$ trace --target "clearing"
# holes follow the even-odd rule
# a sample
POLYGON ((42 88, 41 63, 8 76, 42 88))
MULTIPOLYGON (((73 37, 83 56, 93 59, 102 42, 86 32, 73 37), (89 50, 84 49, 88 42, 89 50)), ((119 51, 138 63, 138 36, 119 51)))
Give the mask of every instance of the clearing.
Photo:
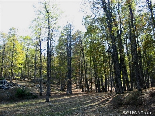
MULTIPOLYGON (((144 115, 148 115, 152 116, 155 115, 155 96, 150 97, 150 92, 154 92, 155 88, 151 88, 143 90, 141 97, 143 100, 143 104, 141 105, 122 105, 122 104, 115 107, 113 102, 117 102, 116 100, 112 101, 113 97, 114 99, 116 95, 117 94, 108 92, 100 93, 91 92, 89 93, 82 92, 78 89, 74 88, 73 93, 72 95, 66 95, 65 92, 60 92, 56 91, 51 93, 50 102, 45 102, 45 92, 42 96, 35 99, 24 100, 8 102, 4 101, 5 102, 0 102, 0 116, 117 116, 121 115, 127 116, 132 114, 133 115, 140 115, 140 116, 144 115)), ((129 92, 122 95, 126 96, 129 92)))

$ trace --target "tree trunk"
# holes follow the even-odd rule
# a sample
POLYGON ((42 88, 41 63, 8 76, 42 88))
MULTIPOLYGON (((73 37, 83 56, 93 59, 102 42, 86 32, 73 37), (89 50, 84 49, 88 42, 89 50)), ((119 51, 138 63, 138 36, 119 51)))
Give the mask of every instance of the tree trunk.
POLYGON ((100 78, 98 76, 97 83, 98 92, 101 92, 100 83, 100 78))
POLYGON ((130 19, 131 23, 129 27, 130 27, 130 37, 129 38, 131 42, 131 51, 133 63, 132 64, 133 75, 132 73, 133 76, 136 80, 137 89, 140 91, 141 91, 140 81, 140 77, 138 67, 139 69, 138 61, 137 46, 136 38, 135 35, 135 31, 134 27, 133 23, 134 25, 133 18, 133 11, 131 7, 131 4, 128 5, 130 14, 130 19))
POLYGON ((139 46, 138 51, 138 62, 139 66, 138 64, 139 68, 138 67, 139 72, 138 70, 140 77, 140 86, 143 88, 145 88, 144 76, 143 71, 142 61, 141 50, 139 46))
POLYGON ((152 29, 154 37, 155 39, 155 31, 154 33, 155 25, 155 21, 153 11, 152 1, 150 0, 146 0, 147 4, 148 2, 148 7, 150 11, 151 15, 152 25, 152 29))
POLYGON ((85 93, 87 88, 87 92, 89 92, 89 88, 87 76, 86 73, 87 75, 87 65, 85 59, 84 48, 82 42, 82 40, 80 40, 81 42, 81 46, 82 58, 84 70, 85 74, 84 72, 84 78, 85 84, 84 82, 85 87, 84 85, 85 89, 84 87, 85 91, 85 93))
POLYGON ((97 68, 95 56, 93 56, 93 60, 94 70, 95 82, 95 91, 98 92, 98 86, 97 83, 98 85, 97 81, 98 77, 97 71, 97 68))
POLYGON ((105 92, 107 92, 107 75, 105 70, 105 92))
POLYGON ((48 15, 48 32, 47 45, 47 89, 46 98, 46 102, 49 102, 50 90, 50 86, 51 82, 50 84, 51 78, 50 80, 51 75, 50 72, 51 68, 50 65, 51 67, 50 63, 51 65, 50 59, 51 55, 50 57, 50 51, 51 53, 50 48, 50 25, 49 14, 49 10, 48 12, 47 8, 45 3, 45 9, 48 15))
POLYGON ((12 83, 12 79, 14 78, 13 68, 14 64, 14 59, 13 61, 14 55, 14 49, 15 45, 14 42, 14 38, 12 43, 13 43, 12 55, 11 66, 11 70, 10 83, 12 83))
POLYGON ((92 60, 91 62, 92 59, 90 55, 90 85, 91 83, 90 87, 91 93, 92 91, 92 82, 93 84, 92 79, 92 65, 91 64, 92 60))
POLYGON ((40 96, 42 96, 42 53, 41 49, 42 51, 41 46, 41 40, 39 35, 39 39, 40 51, 40 65, 39 69, 40 81, 40 96))
POLYGON ((69 25, 69 33, 67 35, 67 59, 68 73, 67 86, 67 90, 66 94, 72 94, 72 88, 71 75, 71 26, 69 23, 68 27, 69 25))
POLYGON ((1 64, 2 62, 1 67, 0 78, 4 78, 3 75, 4 77, 3 73, 4 61, 5 49, 5 43, 3 42, 4 43, 3 47, 2 56, 2 60, 1 64))
MULTIPOLYGON (((36 63, 37 57, 35 52, 34 64, 34 84, 36 81, 37 67, 36 65, 37 61, 36 63)), ((36 49, 37 51, 37 47, 36 45, 36 49)))
POLYGON ((109 4, 107 8, 107 4, 105 0, 101 0, 102 2, 103 9, 106 14, 108 27, 110 36, 112 43, 112 51, 113 49, 112 54, 112 60, 114 64, 114 69, 115 77, 116 87, 115 89, 116 93, 123 93, 121 78, 120 69, 119 65, 120 66, 118 58, 118 53, 116 45, 116 37, 114 36, 114 32, 112 30, 112 12, 110 12, 111 8, 110 10, 110 6, 109 4))
POLYGON ((105 89, 103 83, 103 77, 101 77, 101 82, 102 92, 105 92, 105 89))

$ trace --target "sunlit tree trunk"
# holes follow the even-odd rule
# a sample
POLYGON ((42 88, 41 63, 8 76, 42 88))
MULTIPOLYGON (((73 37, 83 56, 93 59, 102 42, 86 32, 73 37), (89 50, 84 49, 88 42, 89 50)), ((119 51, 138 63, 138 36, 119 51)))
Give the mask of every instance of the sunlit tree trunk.
POLYGON ((154 37, 155 39, 155 31, 154 33, 155 25, 155 21, 153 11, 152 1, 150 0, 146 0, 146 1, 148 5, 149 10, 151 14, 152 25, 152 29, 154 37))

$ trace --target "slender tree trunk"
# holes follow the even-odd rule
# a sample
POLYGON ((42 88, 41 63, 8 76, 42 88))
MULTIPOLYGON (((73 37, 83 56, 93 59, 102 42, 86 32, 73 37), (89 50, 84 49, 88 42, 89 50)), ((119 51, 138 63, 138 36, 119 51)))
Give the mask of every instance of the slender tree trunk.
POLYGON ((82 89, 82 84, 83 72, 82 64, 81 57, 81 52, 80 50, 80 54, 79 65, 79 70, 80 68, 79 73, 79 88, 82 89))
POLYGON ((85 91, 89 92, 89 87, 87 75, 87 64, 84 65, 86 65, 85 68, 85 85, 87 90, 85 91))
POLYGON ((85 85, 84 83, 85 87, 84 85, 85 88, 83 89, 87 89, 87 92, 89 92, 89 88, 87 76, 86 73, 87 75, 87 65, 85 60, 84 47, 83 49, 82 39, 81 42, 81 47, 82 57, 84 69, 85 74, 84 72, 84 77, 85 85))
POLYGON ((105 92, 107 92, 107 76, 106 71, 104 71, 105 73, 105 92))
POLYGON ((66 94, 72 94, 72 88, 71 75, 71 26, 69 23, 69 32, 67 36, 67 42, 68 40, 67 45, 67 60, 68 58, 67 62, 68 70, 68 75, 67 86, 67 90, 66 94))
POLYGON ((145 76, 144 81, 145 85, 144 88, 149 88, 149 63, 148 59, 149 55, 146 54, 146 50, 143 51, 144 56, 142 57, 144 57, 143 62, 143 66, 145 67, 144 74, 144 78, 145 76))
POLYGON ((93 84, 92 79, 92 62, 91 64, 92 60, 91 55, 90 57, 90 85, 91 83, 90 87, 91 93, 92 91, 92 82, 93 84))
POLYGON ((14 59, 13 61, 14 57, 14 46, 15 48, 14 39, 13 42, 11 43, 13 43, 12 56, 11 66, 11 70, 10 83, 12 83, 12 80, 14 76, 13 69, 14 63, 14 59))
POLYGON ((138 70, 139 68, 140 81, 140 86, 143 88, 145 88, 144 76, 143 71, 142 61, 141 50, 139 46, 138 53, 138 60, 139 66, 138 70))
MULTIPOLYGON (((36 63, 37 57, 35 52, 34 64, 34 84, 36 81, 37 67, 36 65, 37 61, 36 63)), ((37 47, 36 45, 36 49, 37 51, 37 47)))
POLYGON ((101 92, 100 83, 100 78, 98 76, 97 83, 98 92, 101 92))
POLYGON ((103 83, 103 77, 101 77, 101 82, 102 92, 105 92, 105 89, 103 83))
POLYGON ((153 11, 152 1, 150 0, 146 0, 146 1, 148 5, 149 11, 150 9, 152 23, 152 29, 154 37, 155 39, 155 31, 154 33, 155 25, 155 21, 153 11))
POLYGON ((112 93, 113 84, 112 71, 112 64, 111 59, 109 54, 109 61, 110 73, 110 79, 111 85, 110 83, 111 87, 111 91, 112 93))
POLYGON ((82 53, 81 49, 80 52, 80 82, 79 80, 80 90, 81 88, 83 93, 84 91, 84 87, 83 83, 84 79, 83 66, 82 53))
POLYGON ((3 47, 2 56, 2 60, 1 64, 2 62, 1 67, 0 78, 4 78, 3 75, 4 77, 3 73, 4 61, 5 49, 5 43, 3 42, 4 43, 3 47))
POLYGON ((61 78, 60 81, 60 89, 61 91, 65 91, 65 80, 61 77, 63 76, 61 72, 60 73, 61 78))
POLYGON ((100 86, 100 80, 99 79, 97 65, 96 58, 97 57, 93 56, 93 61, 94 69, 95 83, 95 90, 96 92, 100 92, 101 91, 100 86))
POLYGON ((50 51, 51 53, 50 48, 50 23, 49 16, 49 12, 46 7, 46 3, 45 5, 45 9, 48 15, 48 33, 47 46, 47 89, 46 98, 46 102, 49 102, 50 90, 50 86, 51 82, 50 84, 51 79, 49 78, 51 77, 50 70, 51 70, 50 63, 51 65, 50 59, 51 55, 50 57, 50 51))
POLYGON ((40 96, 42 96, 42 53, 41 49, 42 51, 41 46, 41 40, 39 36, 39 41, 40 45, 39 43, 40 47, 40 65, 39 69, 40 81, 40 96))
POLYGON ((98 92, 98 85, 97 81, 98 77, 97 70, 96 60, 95 56, 93 56, 93 60, 94 70, 95 82, 95 91, 98 92))

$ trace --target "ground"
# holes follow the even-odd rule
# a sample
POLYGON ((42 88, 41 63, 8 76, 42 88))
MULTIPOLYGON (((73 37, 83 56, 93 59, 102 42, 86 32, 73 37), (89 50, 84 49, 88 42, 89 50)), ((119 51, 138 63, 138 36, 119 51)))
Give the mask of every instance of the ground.
MULTIPOLYGON (((86 93, 82 92, 78 89, 73 88, 73 94, 71 95, 67 95, 63 92, 55 91, 51 93, 50 102, 45 102, 45 97, 44 93, 43 96, 36 99, 26 100, 7 102, 1 102, 0 105, 0 116, 117 116, 122 115, 127 116, 132 114, 132 115, 137 113, 141 116, 145 115, 149 115, 151 116, 155 115, 155 97, 149 97, 149 95, 150 91, 154 91, 155 89, 155 88, 153 88, 147 89, 142 92, 144 94, 142 94, 144 101, 143 105, 136 106, 132 105, 124 105, 116 107, 113 106, 112 99, 116 96, 118 96, 114 93, 107 92, 101 93, 94 93, 96 92, 86 93)), ((123 94, 127 96, 127 93, 123 94)))

